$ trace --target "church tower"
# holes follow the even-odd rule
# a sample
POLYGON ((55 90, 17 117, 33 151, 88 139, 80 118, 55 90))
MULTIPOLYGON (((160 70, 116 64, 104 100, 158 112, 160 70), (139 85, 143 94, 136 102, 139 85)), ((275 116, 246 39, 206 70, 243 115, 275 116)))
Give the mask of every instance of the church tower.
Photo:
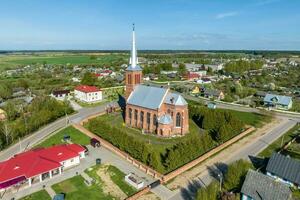
POLYGON ((125 94, 126 100, 127 100, 129 96, 134 89, 134 87, 142 82, 142 69, 138 64, 137 52, 135 42, 135 27, 133 23, 132 42, 131 54, 130 58, 129 65, 126 70, 125 75, 125 85, 126 83, 125 94))

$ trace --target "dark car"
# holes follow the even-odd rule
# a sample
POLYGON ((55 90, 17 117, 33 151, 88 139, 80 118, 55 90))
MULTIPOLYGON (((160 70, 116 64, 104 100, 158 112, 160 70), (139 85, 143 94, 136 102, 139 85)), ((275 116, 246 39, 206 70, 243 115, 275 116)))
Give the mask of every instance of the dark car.
POLYGON ((96 147, 100 147, 100 140, 99 142, 96 138, 92 138, 90 141, 90 143, 93 147, 98 148, 96 147))

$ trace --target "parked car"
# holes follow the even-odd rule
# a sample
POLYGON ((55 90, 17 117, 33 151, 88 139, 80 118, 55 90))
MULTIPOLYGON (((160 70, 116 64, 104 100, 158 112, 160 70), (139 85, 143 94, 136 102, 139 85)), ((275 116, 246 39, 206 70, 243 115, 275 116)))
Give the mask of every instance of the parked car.
POLYGON ((100 147, 100 141, 95 138, 92 138, 90 141, 91 146, 93 146, 95 148, 100 147))

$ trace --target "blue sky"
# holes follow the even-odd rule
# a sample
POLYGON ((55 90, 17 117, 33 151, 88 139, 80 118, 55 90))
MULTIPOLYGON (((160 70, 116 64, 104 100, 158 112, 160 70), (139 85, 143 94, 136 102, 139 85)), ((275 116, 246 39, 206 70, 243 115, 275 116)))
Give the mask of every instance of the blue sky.
POLYGON ((300 50, 300 0, 294 0, 15 0, 14 0, 0 0, 0 49, 4 50, 71 49, 130 49, 131 25, 134 21, 136 25, 138 49, 176 49, 221 50, 225 49, 294 50, 300 50))

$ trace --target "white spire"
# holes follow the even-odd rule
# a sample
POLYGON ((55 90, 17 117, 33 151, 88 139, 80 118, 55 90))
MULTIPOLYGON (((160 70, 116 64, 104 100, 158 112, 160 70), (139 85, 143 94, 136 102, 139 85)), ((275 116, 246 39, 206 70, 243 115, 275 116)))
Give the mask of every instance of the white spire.
POLYGON ((138 63, 137 57, 137 53, 135 43, 135 25, 133 24, 132 40, 132 45, 131 54, 130 63, 132 68, 135 68, 138 63))

